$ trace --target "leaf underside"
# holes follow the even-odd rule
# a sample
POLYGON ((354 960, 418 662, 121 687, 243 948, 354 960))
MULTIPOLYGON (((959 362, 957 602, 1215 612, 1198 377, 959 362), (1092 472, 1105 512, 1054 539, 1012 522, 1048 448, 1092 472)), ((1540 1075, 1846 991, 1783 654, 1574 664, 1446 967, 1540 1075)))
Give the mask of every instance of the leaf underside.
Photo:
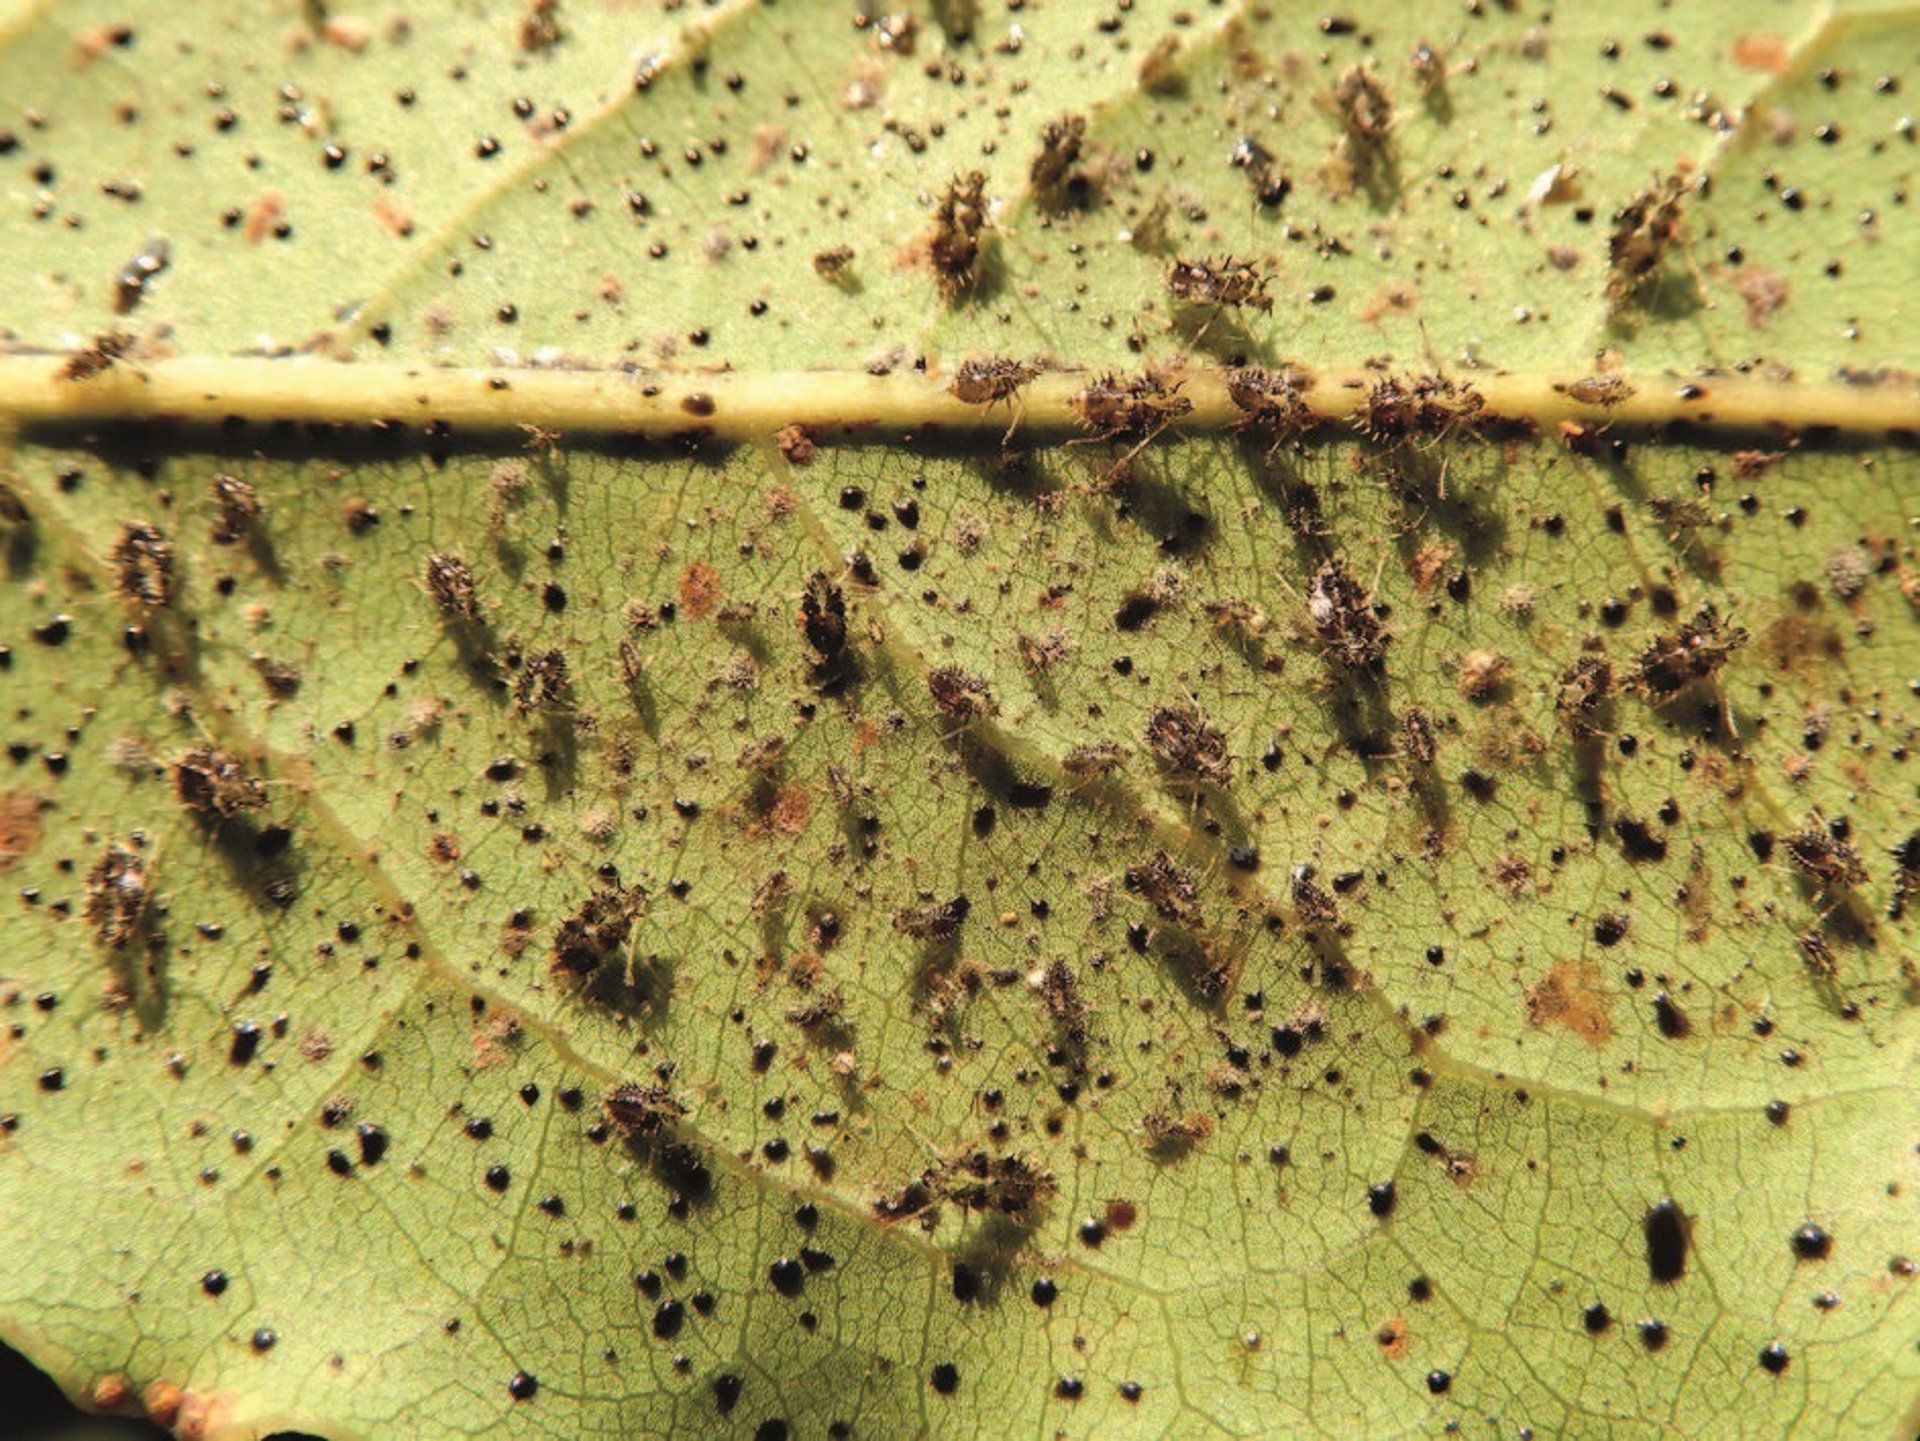
MULTIPOLYGON (((1023 444, 1016 401, 986 410, 978 436, 654 442, 348 427, 18 426, 5 439, 0 802, 0 1331, 89 1406, 149 1413, 186 1434, 992 1434, 1500 1432, 1891 1435, 1914 1422, 1920 736, 1920 463, 1907 437, 1431 424, 1407 435, 1206 433, 1023 444)), ((59 355, 126 331, 116 380, 173 355, 684 371, 931 370, 987 354, 1090 370, 1160 361, 1647 376, 1712 370, 1912 388, 1914 6, 1691 3, 1460 9, 935 4, 885 15, 824 3, 621 6, 127 6, 0 4, 0 317, 10 351, 59 355), (1231 254, 1269 277, 1272 308, 1185 306, 1166 287, 1175 259, 1231 254), (1676 175, 1689 183, 1679 230, 1638 274, 1608 255, 1621 209, 1676 175), (990 218, 964 278, 934 273, 935 216, 952 176, 979 169, 990 218), (1378 138, 1351 109, 1356 65, 1391 102, 1378 138)))

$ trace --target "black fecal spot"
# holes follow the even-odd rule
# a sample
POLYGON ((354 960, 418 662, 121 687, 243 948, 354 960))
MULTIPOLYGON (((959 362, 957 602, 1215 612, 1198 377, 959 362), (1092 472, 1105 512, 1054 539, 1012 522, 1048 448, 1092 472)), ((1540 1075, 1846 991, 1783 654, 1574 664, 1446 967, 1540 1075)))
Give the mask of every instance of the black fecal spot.
POLYGON ((254 1058, 263 1034, 262 1027, 251 1021, 241 1021, 233 1025, 229 1056, 230 1061, 236 1065, 245 1065, 254 1058))
POLYGON ((1824 1260, 1831 1254, 1832 1238, 1823 1228, 1809 1221, 1796 1229, 1792 1236, 1791 1243, 1795 1255, 1802 1260, 1824 1260))
POLYGON ((743 1388, 743 1381, 741 1377, 732 1373, 723 1373, 715 1378, 712 1385, 716 1406, 722 1416, 730 1414, 737 1404, 743 1388))
POLYGON ((485 1183, 489 1189, 499 1192, 505 1192, 511 1181, 511 1174, 509 1168, 503 1165, 493 1165, 488 1168, 484 1176, 485 1183))
POLYGON ((964 1263, 956 1263, 953 1268, 951 1282, 952 1295, 961 1303, 973 1303, 979 1299, 983 1290, 982 1278, 974 1268, 964 1263))
POLYGON ((228 1289, 229 1279, 224 1271, 216 1269, 203 1273, 200 1283, 202 1289, 209 1297, 218 1297, 228 1289))
POLYGON ((1378 1218, 1385 1219, 1392 1214, 1397 1200, 1395 1183, 1389 1180, 1373 1184, 1368 1190, 1368 1203, 1371 1213, 1378 1218))
POLYGON ((1143 1386, 1136 1381, 1128 1380, 1120 1383, 1118 1389, 1122 1399, 1130 1403, 1137 1403, 1143 1395, 1143 1386))
POLYGON ((1612 1322, 1611 1314, 1605 1304, 1596 1302, 1586 1307, 1582 1314, 1583 1325, 1589 1334, 1599 1335, 1609 1329, 1612 1322))
POLYGON ((805 1270, 800 1261, 791 1257, 780 1257, 769 1267, 769 1279, 775 1290, 785 1297, 793 1298, 801 1294, 805 1281, 805 1270))
POLYGON ((1758 1364, 1770 1374, 1779 1375, 1787 1369, 1790 1359, 1789 1353, 1780 1342, 1774 1341, 1761 1350, 1758 1357, 1758 1364))
POLYGON ((1653 1282, 1665 1284, 1676 1282, 1684 1275, 1692 1222, 1678 1203, 1669 1199, 1660 1201, 1648 1209, 1643 1224, 1649 1272, 1653 1282))
POLYGON ((277 1343, 277 1334, 270 1328, 263 1327, 255 1330, 250 1339, 250 1345, 256 1353, 263 1354, 273 1348, 277 1343))
POLYGON ((1427 1387, 1430 1393, 1436 1395, 1444 1394, 1449 1390, 1451 1383, 1451 1377, 1449 1373, 1439 1370, 1433 1370, 1428 1373, 1425 1379, 1427 1387))
POLYGON ((655 1336, 661 1339, 671 1339, 679 1334, 683 1326, 685 1313, 683 1304, 676 1299, 669 1299, 660 1303, 652 1317, 652 1329, 655 1336))
POLYGON ((1668 849, 1667 841, 1644 822, 1631 818, 1622 818, 1615 821, 1613 829, 1628 859, 1637 862, 1655 862, 1665 859, 1668 849))
POLYGON ((1124 632, 1137 632, 1151 620, 1158 608, 1158 603, 1150 596, 1143 594, 1135 594, 1124 599, 1115 614, 1114 622, 1117 628, 1124 632))
POLYGON ((510 1377, 507 1389, 512 1399, 516 1401, 527 1401, 533 1399, 538 1392, 539 1386, 537 1378, 530 1373, 518 1370, 510 1377))
POLYGON ((1030 1294, 1034 1305, 1044 1308, 1051 1306, 1058 1296, 1058 1288, 1055 1281, 1048 1277, 1041 1277, 1033 1283, 1030 1294))
POLYGON ((1077 1401, 1084 1393, 1084 1383, 1080 1377, 1073 1375, 1064 1375, 1055 1382, 1054 1395, 1062 1400, 1077 1401))
POLYGON ((930 1383, 933 1390, 940 1395, 952 1395, 959 1387, 959 1370, 952 1362, 943 1362, 935 1365, 931 1370, 930 1383))
POLYGON ((384 1129, 377 1125, 363 1122, 356 1126, 356 1133, 359 1142, 362 1164, 371 1166, 379 1163, 388 1150, 389 1138, 384 1129))
POLYGON ((1784 1126, 1791 1115, 1791 1107, 1788 1102, 1778 1099, 1768 1101, 1765 1109, 1765 1113, 1769 1122, 1776 1126, 1784 1126))
POLYGON ((1666 992, 1659 992, 1653 1002, 1656 1026, 1662 1036, 1668 1039, 1680 1039, 1692 1034, 1691 1021, 1666 992))
POLYGON ((1641 1320, 1638 1326, 1638 1330, 1641 1341, 1646 1350, 1650 1352, 1657 1352, 1664 1347, 1668 1339, 1668 1329, 1663 1321, 1652 1318, 1641 1320))
POLYGON ((783 1419, 776 1418, 762 1422, 754 1434, 754 1441, 788 1441, 791 1431, 789 1424, 783 1419))

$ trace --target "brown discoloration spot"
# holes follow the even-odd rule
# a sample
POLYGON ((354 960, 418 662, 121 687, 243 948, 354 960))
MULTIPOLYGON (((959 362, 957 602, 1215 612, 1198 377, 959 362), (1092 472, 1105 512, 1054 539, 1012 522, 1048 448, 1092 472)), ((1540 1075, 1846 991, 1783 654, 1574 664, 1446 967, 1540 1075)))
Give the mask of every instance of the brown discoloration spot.
POLYGON ((333 1052, 334 1046, 332 1038, 324 1029, 314 1025, 303 1034, 297 1046, 298 1053, 305 1059, 311 1062, 325 1061, 333 1052))
POLYGON ((1457 548, 1450 542, 1442 541, 1423 545, 1409 560, 1408 569, 1416 593, 1426 593, 1441 579, 1457 552, 1457 548))
POLYGON ((677 586, 677 597, 681 609, 690 619, 702 619, 714 610, 722 593, 722 582, 719 572, 708 562, 696 561, 687 565, 680 575, 677 586))
POLYGON ((1742 68, 1770 75, 1780 75, 1786 72, 1791 60, 1791 49, 1786 39, 1775 31, 1760 31, 1739 35, 1734 40, 1731 52, 1734 63, 1742 68))
POLYGON ((0 792, 0 872, 9 869, 38 844, 42 830, 40 818, 46 803, 38 794, 26 790, 10 789, 0 792))
POLYGON ((1777 670, 1793 675, 1803 675, 1828 661, 1840 658, 1844 653, 1844 642, 1836 628, 1820 620, 1797 613, 1788 613, 1771 623, 1761 635, 1761 647, 1771 665, 1777 670))
POLYGON ((482 1071, 502 1064, 509 1060, 520 1039, 521 1029, 518 1017, 510 1011, 496 1011, 477 1024, 471 1036, 470 1049, 472 1065, 482 1071))
POLYGON ((284 215, 287 203, 284 194, 277 190, 268 190, 255 200, 246 213, 243 230, 244 237, 249 244, 257 244, 268 236, 284 215))
POLYGON ((403 239, 411 236, 416 228, 412 216, 390 197, 383 195, 374 199, 372 209, 375 220, 385 232, 394 237, 403 239))
POLYGON ((785 835, 797 835, 805 830, 812 811, 812 798, 805 788, 795 783, 780 788, 768 813, 767 824, 772 831, 785 835))
POLYGON ((1611 999, 1604 988, 1597 968, 1587 962, 1556 961, 1526 995, 1528 1023, 1537 1028, 1560 1024, 1593 1045, 1598 1046, 1609 1040, 1615 1032, 1610 1013, 1611 999))
POLYGON ((1399 1360, 1408 1353, 1408 1328, 1404 1316, 1395 1315, 1383 1322, 1376 1332, 1376 1341, 1385 1357, 1391 1360, 1399 1360))
POLYGON ((1385 317, 1411 314, 1418 308, 1420 296, 1417 286, 1405 281, 1389 281, 1382 286, 1360 312, 1360 317, 1366 324, 1376 324, 1385 317))
POLYGON ((1749 328, 1762 329, 1787 304, 1790 294, 1790 286, 1786 277, 1779 272, 1756 264, 1748 264, 1733 273, 1731 282, 1743 303, 1749 328))

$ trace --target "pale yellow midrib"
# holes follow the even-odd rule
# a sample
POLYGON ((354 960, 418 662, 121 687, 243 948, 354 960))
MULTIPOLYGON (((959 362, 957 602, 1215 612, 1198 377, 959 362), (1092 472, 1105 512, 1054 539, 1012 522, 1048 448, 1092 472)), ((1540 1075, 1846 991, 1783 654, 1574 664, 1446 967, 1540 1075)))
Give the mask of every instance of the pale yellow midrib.
MULTIPOLYGON (((0 355, 0 420, 26 425, 166 420, 192 425, 281 421, 349 426, 440 423, 462 432, 542 431, 565 435, 669 436, 698 433, 729 440, 765 439, 790 426, 803 426, 819 440, 946 431, 1045 437, 1082 430, 1076 399, 1101 377, 1095 372, 1058 370, 1035 377, 1012 399, 990 405, 964 404, 953 395, 951 372, 673 372, 513 368, 440 368, 389 362, 349 363, 307 358, 224 357, 121 361, 86 379, 70 379, 64 355, 0 355)), ((1563 424, 1656 427, 1679 423, 1708 429, 1836 432, 1865 437, 1920 431, 1920 382, 1909 376, 1858 382, 1717 374, 1609 378, 1612 403, 1584 399, 1579 373, 1478 372, 1453 377, 1484 402, 1478 418, 1549 428, 1563 424)), ((1161 371, 1163 382, 1192 404, 1173 428, 1204 432, 1235 426, 1246 418, 1228 394, 1226 370, 1161 371)), ((1302 395, 1315 423, 1363 422, 1378 370, 1319 371, 1302 395)))

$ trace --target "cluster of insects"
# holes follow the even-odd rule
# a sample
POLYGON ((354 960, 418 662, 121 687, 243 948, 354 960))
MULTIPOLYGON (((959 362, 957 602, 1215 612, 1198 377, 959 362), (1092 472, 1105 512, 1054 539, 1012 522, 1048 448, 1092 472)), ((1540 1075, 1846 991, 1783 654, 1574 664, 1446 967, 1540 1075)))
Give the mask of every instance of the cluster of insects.
POLYGON ((1414 438, 1439 439, 1476 424, 1485 409, 1485 396, 1469 385, 1436 373, 1408 379, 1389 375, 1378 378, 1369 389, 1359 423, 1366 436, 1377 442, 1390 443, 1414 438))

